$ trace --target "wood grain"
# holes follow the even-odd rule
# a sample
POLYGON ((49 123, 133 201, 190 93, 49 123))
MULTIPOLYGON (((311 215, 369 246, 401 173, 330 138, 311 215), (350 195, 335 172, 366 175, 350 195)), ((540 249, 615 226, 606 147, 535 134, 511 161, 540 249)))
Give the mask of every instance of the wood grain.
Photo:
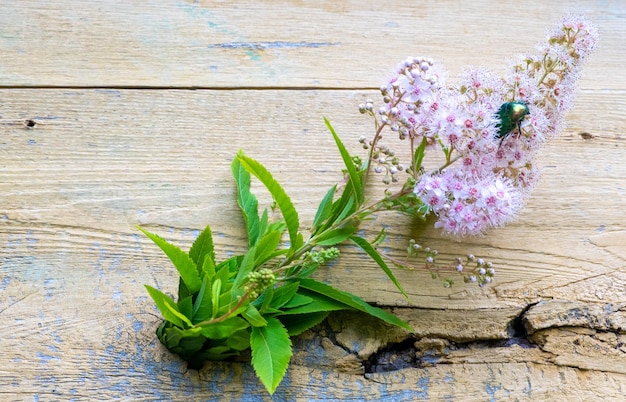
MULTIPOLYGON (((297 339, 295 359, 275 400, 619 400, 626 390, 625 339, 626 237, 624 205, 626 105, 624 4, 583 1, 571 7, 566 1, 540 4, 486 1, 401 4, 391 7, 372 2, 192 2, 174 1, 42 2, 27 0, 0 4, 0 319, 0 399, 270 400, 246 362, 210 363, 201 371, 191 371, 159 344, 154 332, 160 320, 143 283, 174 294, 176 273, 163 255, 134 226, 143 225, 186 249, 206 223, 213 227, 219 257, 243 250, 245 241, 230 172, 230 162, 239 148, 266 165, 287 190, 306 224, 312 221, 318 201, 340 177, 341 161, 321 118, 327 116, 352 152, 359 152, 357 136, 371 134, 372 122, 358 113, 356 106, 366 98, 379 99, 376 89, 391 67, 411 53, 429 55, 446 63, 452 78, 467 65, 487 65, 502 72, 511 53, 528 51, 563 12, 584 12, 599 26, 601 45, 584 70, 575 106, 568 116, 568 129, 541 154, 542 178, 522 215, 510 226, 460 244, 394 214, 382 214, 363 226, 363 234, 373 237, 383 224, 390 228, 384 252, 401 257, 410 237, 438 249, 443 262, 471 252, 495 262, 496 283, 483 289, 457 282, 450 291, 423 271, 396 271, 411 298, 404 299, 380 270, 353 247, 343 247, 340 262, 317 273, 319 279, 397 312, 417 329, 411 337, 354 316, 332 317, 327 327, 297 339), (387 373, 363 374, 361 361, 398 342, 413 342, 421 365, 387 373)), ((256 185, 261 203, 269 204, 269 196, 256 185)), ((372 197, 385 188, 379 183, 371 188, 372 197)))
POLYGON ((620 2, 571 1, 561 0, 548 3, 502 1, 420 2, 401 2, 392 6, 370 1, 337 2, 332 0, 309 2, 245 1, 157 1, 117 0, 104 2, 68 0, 50 2, 23 0, 0 4, 0 26, 5 27, 0 38, 0 84, 14 86, 149 87, 253 87, 377 88, 392 66, 409 56, 427 55, 445 64, 453 74, 459 73, 465 65, 488 66, 503 72, 510 54, 530 51, 565 13, 584 13, 594 20, 603 34, 602 44, 587 69, 581 83, 582 88, 625 89, 626 83, 619 54, 626 53, 624 11, 620 2))

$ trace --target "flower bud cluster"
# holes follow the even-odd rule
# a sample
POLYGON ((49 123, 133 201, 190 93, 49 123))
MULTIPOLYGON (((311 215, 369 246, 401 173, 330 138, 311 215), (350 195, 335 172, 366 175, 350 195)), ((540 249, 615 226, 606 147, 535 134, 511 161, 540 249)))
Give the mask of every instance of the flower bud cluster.
POLYGON ((404 170, 404 166, 400 164, 400 161, 393 150, 384 145, 373 144, 371 140, 369 143, 365 137, 360 137, 359 141, 363 146, 366 149, 373 147, 372 151, 370 153, 371 162, 373 165, 374 172, 379 174, 384 173, 385 175, 382 181, 386 184, 395 183, 399 181, 398 174, 404 170))
POLYGON ((315 251, 307 251, 300 257, 297 264, 290 268, 288 276, 295 276, 306 277, 316 270, 318 267, 338 258, 340 253, 338 248, 334 247, 330 247, 326 248, 320 248, 315 251))
POLYGON ((482 258, 476 258, 473 254, 469 254, 464 261, 462 257, 457 257, 455 270, 460 273, 466 273, 463 280, 467 283, 477 283, 481 287, 493 282, 495 275, 495 271, 491 262, 483 260, 482 258), (471 271, 467 272, 468 267, 471 271))
POLYGON ((422 124, 427 117, 431 108, 437 109, 433 101, 434 96, 443 86, 445 71, 430 58, 414 57, 405 60, 397 66, 389 82, 380 88, 384 104, 378 111, 381 123, 388 126, 392 132, 397 133, 399 139, 403 140, 409 138, 413 140, 423 133, 422 124))
POLYGON ((304 264, 311 264, 322 265, 339 257, 339 249, 335 247, 328 247, 330 248, 325 248, 312 252, 306 252, 303 257, 304 264))
POLYGON ((246 285, 246 291, 248 292, 251 299, 256 299, 267 287, 272 285, 275 283, 276 279, 274 272, 271 269, 263 268, 259 270, 254 272, 250 272, 247 277, 248 281, 246 285))
MULTIPOLYGON (((438 251, 429 247, 425 247, 416 243, 414 239, 411 239, 407 248, 408 257, 421 259, 424 264, 424 268, 430 271, 434 279, 440 276, 442 272, 454 272, 463 276, 464 283, 475 283, 482 287, 494 281, 495 271, 492 263, 481 258, 477 258, 472 254, 467 255, 465 258, 457 257, 452 265, 440 265, 437 261, 438 251)), ((453 279, 449 278, 443 281, 445 287, 451 287, 454 283, 453 279)), ((406 267, 410 269, 415 269, 407 264, 406 267)))
POLYGON ((424 247, 416 242, 414 239, 410 239, 409 244, 407 248, 407 253, 409 257, 422 259, 424 263, 426 268, 430 270, 436 266, 436 256, 438 255, 438 251, 429 247, 424 247))

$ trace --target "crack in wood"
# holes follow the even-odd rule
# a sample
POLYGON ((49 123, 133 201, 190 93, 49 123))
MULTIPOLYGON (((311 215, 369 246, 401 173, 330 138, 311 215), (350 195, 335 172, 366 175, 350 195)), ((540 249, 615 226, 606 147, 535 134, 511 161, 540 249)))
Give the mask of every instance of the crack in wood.
POLYGON ((27 294, 11 303, 8 304, 5 308, 1 309, 0 310, 0 315, 2 314, 10 308, 24 300, 29 297, 36 293, 34 292, 32 293, 27 294))

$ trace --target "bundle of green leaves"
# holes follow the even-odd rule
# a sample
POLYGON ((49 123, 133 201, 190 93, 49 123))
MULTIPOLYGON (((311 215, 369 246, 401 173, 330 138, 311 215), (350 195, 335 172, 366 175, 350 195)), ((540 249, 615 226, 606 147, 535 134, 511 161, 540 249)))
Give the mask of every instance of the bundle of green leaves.
POLYGON ((139 228, 168 256, 180 275, 177 301, 154 287, 145 285, 165 320, 157 330, 158 339, 172 352, 178 354, 194 369, 199 369, 206 360, 222 360, 248 349, 252 352, 251 362, 258 377, 270 393, 274 392, 285 374, 292 354, 290 337, 301 333, 323 321, 332 310, 357 310, 410 331, 411 326, 384 310, 370 305, 361 298, 310 278, 317 268, 340 255, 335 245, 349 239, 360 247, 378 263, 405 296, 404 290, 372 243, 355 235, 360 220, 372 211, 363 206, 364 169, 356 165, 332 127, 327 123, 345 163, 348 178, 340 196, 336 197, 337 189, 334 185, 322 200, 315 216, 308 240, 304 240, 296 210, 282 187, 262 164, 240 152, 232 162, 232 170, 237 188, 237 201, 243 214, 248 238, 248 251, 220 262, 216 261, 211 229, 207 226, 194 242, 188 253, 155 234, 139 228), (270 221, 268 209, 259 214, 257 197, 250 191, 252 174, 269 190, 281 213, 279 219, 270 221), (286 243, 281 241, 286 231, 289 239, 286 243))

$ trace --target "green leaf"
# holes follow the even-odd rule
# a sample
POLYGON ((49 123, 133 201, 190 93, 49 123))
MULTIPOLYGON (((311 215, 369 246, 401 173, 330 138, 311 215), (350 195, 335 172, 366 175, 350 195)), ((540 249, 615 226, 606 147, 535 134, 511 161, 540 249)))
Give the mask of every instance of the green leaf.
MULTIPOLYGON (((238 352, 234 351, 228 346, 217 346, 208 349, 207 351, 203 353, 206 357, 206 360, 218 361, 223 360, 232 356, 235 356, 239 354, 238 352)), ((200 366, 195 369, 199 369, 202 367, 200 366)), ((190 366, 189 368, 194 368, 190 366)))
POLYGON ((239 289, 246 282, 248 274, 255 268, 254 264, 256 255, 256 246, 251 246, 244 256, 233 283, 233 289, 239 289))
POLYGON ((169 258, 178 271, 188 290, 192 294, 197 292, 201 286, 201 280, 196 265, 189 255, 177 247, 171 244, 159 236, 138 227, 141 231, 155 243, 169 258))
POLYGON ((286 228, 286 226, 282 220, 272 223, 274 224, 278 223, 282 225, 281 229, 277 227, 272 229, 269 220, 269 213, 267 208, 265 208, 262 214, 259 219, 258 229, 259 235, 266 233, 271 230, 277 230, 282 233, 286 228))
POLYGON ((302 233, 298 232, 296 236, 296 241, 294 246, 290 246, 290 250, 294 250, 293 251, 300 249, 304 244, 304 239, 302 233))
MULTIPOLYGON (((242 212, 246 226, 248 237, 248 243, 249 247, 255 245, 259 237, 263 232, 261 230, 258 212, 258 200, 250 191, 251 179, 250 175, 242 165, 238 158, 234 158, 231 165, 231 169, 237 186, 237 202, 242 212)), ((267 209, 265 212, 265 225, 267 225, 267 209)))
POLYGON ((305 305, 310 303, 314 300, 311 298, 298 293, 296 293, 292 299, 287 303, 283 306, 283 308, 288 309, 297 307, 305 305))
POLYGON ((215 269, 216 273, 215 278, 220 278, 223 284, 228 283, 230 278, 236 274, 239 265, 244 258, 241 256, 235 256, 223 261, 217 265, 215 269))
POLYGON ((277 317, 287 329, 290 336, 295 336, 300 334, 322 322, 329 314, 329 312, 322 311, 308 314, 288 315, 282 315, 277 317))
POLYGON ((180 276, 179 279, 178 298, 180 300, 193 295, 188 289, 183 280, 180 276))
POLYGON ((415 151, 414 155, 413 156, 413 168, 415 173, 419 172, 420 169, 422 164, 423 159, 425 155, 425 151, 427 144, 427 140, 426 136, 424 136, 421 143, 415 151))
POLYGON ((301 246, 302 240, 302 236, 298 237, 299 223, 299 218, 296 210, 290 199, 280 184, 276 181, 265 167, 254 159, 248 157, 240 151, 237 156, 237 158, 245 169, 260 180, 268 190, 281 211, 283 217, 287 226, 290 240, 290 250, 296 250, 301 246))
POLYGON ((286 372, 292 353, 291 342, 287 331, 280 321, 276 318, 270 317, 266 326, 262 327, 253 327, 252 330, 250 340, 252 355, 252 364, 257 375, 269 393, 273 394, 280 383, 286 372))
POLYGON ((287 284, 280 287, 275 290, 270 306, 275 309, 279 309, 289 302, 296 294, 299 287, 299 282, 293 282, 288 284, 287 284))
POLYGON ((270 308, 270 304, 273 298, 274 294, 274 290, 273 286, 268 286, 258 298, 251 303, 254 306, 263 314, 270 308))
POLYGON ((197 295, 193 307, 193 322, 195 323, 203 321, 209 319, 212 310, 211 295, 207 294, 207 289, 209 282, 209 276, 205 274, 203 280, 200 290, 197 295))
POLYGON ((387 238, 386 229, 383 227, 372 242, 371 241, 372 246, 380 244, 387 238))
POLYGON ((183 329, 176 327, 168 327, 163 330, 162 335, 160 339, 165 346, 176 353, 185 354, 192 353, 200 349, 205 339, 200 334, 200 329, 193 328, 189 329, 183 329), (183 341, 187 339, 187 343, 183 341))
POLYGON ((182 313, 179 311, 175 305, 166 304, 165 306, 171 313, 175 315, 181 320, 189 327, 193 326, 192 322, 182 313))
POLYGON ((274 256, 280 242, 281 237, 281 233, 277 231, 270 231, 263 236, 258 242, 256 246, 256 254, 254 264, 254 266, 259 266, 266 262, 274 256))
POLYGON ((413 331, 409 324, 403 321, 394 315, 376 307, 370 305, 362 299, 349 293, 341 291, 330 286, 309 278, 305 278, 300 280, 301 287, 323 295, 329 298, 331 298, 357 310, 365 312, 390 324, 398 326, 407 330, 408 331, 413 331))
POLYGON ((192 324, 184 315, 180 313, 176 304, 170 297, 157 289, 145 284, 145 286, 149 294, 154 301, 163 316, 164 319, 171 322, 178 327, 184 328, 186 322, 190 327, 192 324))
POLYGON ((211 298, 212 312, 211 317, 216 317, 218 314, 220 305, 219 301, 221 292, 222 282, 220 278, 216 278, 212 285, 211 298))
POLYGON ((356 211, 356 205, 353 187, 349 186, 344 188, 341 196, 332 205, 330 217, 319 227, 317 229, 315 233, 316 235, 322 231, 326 230, 334 224, 339 222, 352 213, 356 211))
POLYGON ((267 321, 266 320, 253 305, 249 305, 247 309, 242 313, 243 318, 244 318, 254 327, 261 327, 267 325, 267 321))
POLYGON ((380 255, 377 251, 367 240, 357 236, 353 236, 349 238, 353 242, 366 252, 383 270, 401 293, 408 299, 408 296, 404 289, 391 270, 384 261, 380 255))
POLYGON ((188 297, 178 301, 177 305, 180 312, 182 314, 187 318, 188 318, 190 326, 191 326, 191 320, 193 316, 192 296, 188 296, 188 297))
POLYGON ((313 222, 311 231, 315 232, 318 227, 327 219, 330 217, 332 210, 333 198, 336 191, 336 185, 332 186, 322 200, 319 206, 317 211, 313 222))
POLYGON ((236 332, 245 329, 249 327, 249 325, 245 320, 240 317, 231 317, 223 321, 199 326, 197 327, 201 328, 201 333, 206 337, 210 339, 222 339, 227 338, 236 332))
POLYGON ((189 256, 196 265, 199 272, 200 273, 205 264, 207 264, 206 258, 209 258, 209 262, 212 262, 213 266, 215 265, 215 261, 214 246, 210 227, 207 225, 205 228, 195 240, 189 252, 189 256))
POLYGON ((214 279, 216 269, 215 264, 214 257, 208 254, 207 254, 204 259, 202 266, 201 272, 207 275, 210 280, 214 279))
POLYGON ((334 221, 339 222, 346 218, 349 215, 356 211, 356 203, 354 197, 355 196, 350 195, 346 200, 340 212, 337 216, 334 221))
POLYGON ((226 345, 233 349, 238 351, 242 351, 250 348, 250 331, 246 329, 245 330, 241 330, 234 333, 226 339, 226 345))
POLYGON ((290 315, 305 314, 321 312, 326 312, 342 310, 350 310, 354 308, 342 302, 327 296, 318 292, 312 291, 304 288, 300 288, 297 294, 306 297, 312 301, 309 303, 292 308, 283 307, 281 315, 290 315))
POLYGON ((327 118, 323 118, 327 127, 332 134, 347 170, 349 178, 349 185, 353 187, 358 203, 362 204, 364 197, 363 187, 361 177, 354 164, 352 158, 332 126, 327 118))
POLYGON ((347 239, 357 231, 359 227, 352 225, 346 225, 346 226, 331 230, 323 233, 315 239, 315 244, 319 246, 331 246, 336 245, 342 242, 347 239))

